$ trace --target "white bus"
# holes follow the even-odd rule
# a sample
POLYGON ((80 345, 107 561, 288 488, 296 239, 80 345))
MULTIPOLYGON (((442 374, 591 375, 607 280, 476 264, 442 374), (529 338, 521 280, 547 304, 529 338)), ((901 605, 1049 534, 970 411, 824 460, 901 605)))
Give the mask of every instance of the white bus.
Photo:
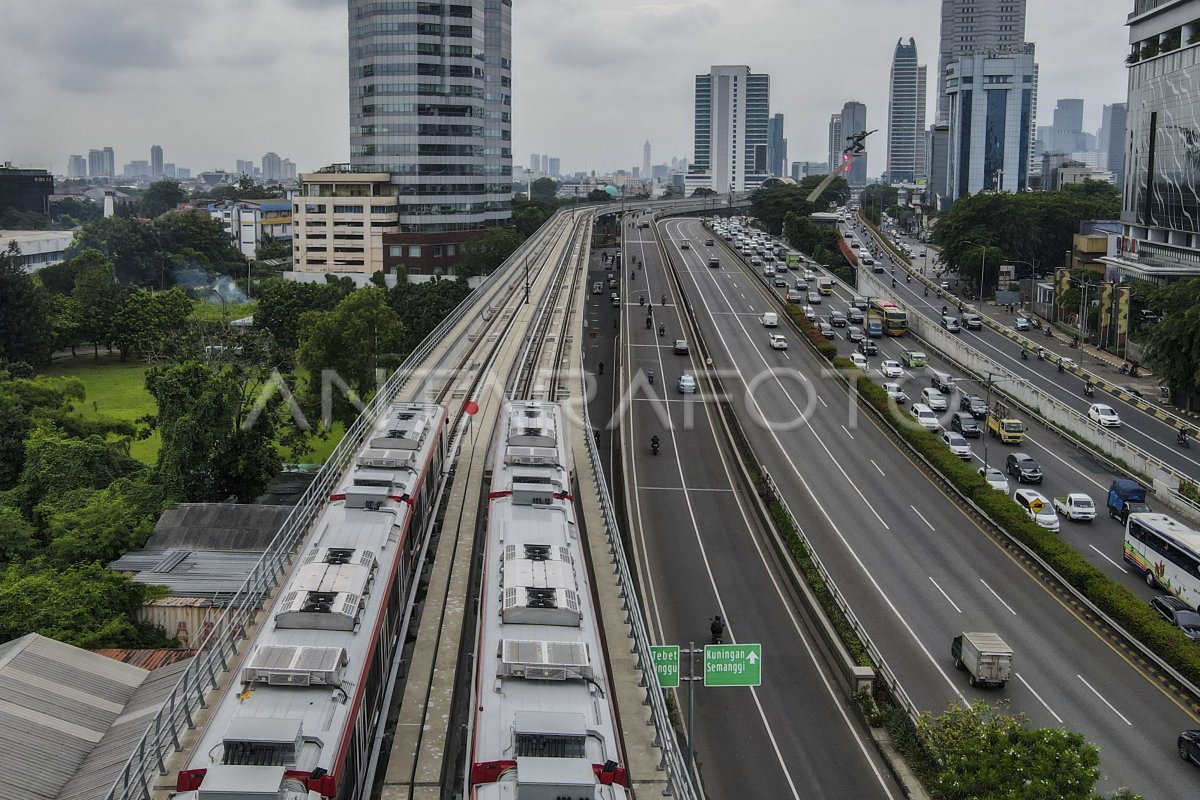
POLYGON ((1124 540, 1124 559, 1153 587, 1162 587, 1194 609, 1200 608, 1200 533, 1167 515, 1158 513, 1133 513, 1128 518, 1124 540))

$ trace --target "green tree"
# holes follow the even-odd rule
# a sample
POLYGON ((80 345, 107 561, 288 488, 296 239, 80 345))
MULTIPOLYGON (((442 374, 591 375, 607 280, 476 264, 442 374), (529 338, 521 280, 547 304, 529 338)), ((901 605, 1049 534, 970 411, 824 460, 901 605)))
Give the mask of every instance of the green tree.
POLYGON ((399 352, 402 357, 412 352, 472 291, 464 279, 453 280, 441 280, 418 283, 401 283, 388 291, 388 303, 406 327, 399 352))
POLYGON ((115 339, 123 360, 135 352, 143 356, 162 353, 171 350, 167 345, 175 338, 186 334, 188 330, 188 321, 195 303, 180 289, 174 288, 163 292, 141 289, 134 289, 126 293, 113 321, 115 339))
POLYGON ((183 259, 188 267, 214 270, 237 277, 245 273, 245 259, 234 246, 222 223, 202 211, 190 209, 166 213, 153 221, 153 229, 159 235, 164 251, 183 259))
POLYGON ((1151 330, 1146 357, 1150 365, 1170 387, 1173 395, 1190 400, 1200 393, 1200 279, 1192 278, 1174 282, 1165 291, 1163 297, 1163 317, 1151 330))
MULTIPOLYGON (((386 293, 381 289, 373 287, 357 290, 341 301, 334 310, 326 312, 307 312, 300 318, 300 345, 296 354, 297 364, 308 372, 310 377, 308 397, 314 406, 320 397, 326 380, 325 371, 331 371, 331 377, 339 378, 362 403, 369 399, 376 386, 376 369, 395 365, 406 329, 395 312, 388 306, 386 293)), ((358 409, 335 388, 332 394, 334 417, 349 425, 358 415, 358 409)))
POLYGON ((113 264, 120 282, 141 285, 159 285, 165 283, 167 276, 162 274, 167 263, 153 227, 130 217, 118 215, 88 222, 76 235, 66 254, 70 258, 77 257, 89 249, 98 251, 113 264))
MULTIPOLYGON (((814 202, 822 210, 834 207, 843 207, 851 200, 851 189, 845 178, 839 175, 833 179, 831 183, 814 202)), ((809 195, 826 179, 827 175, 815 175, 805 177, 799 185, 805 198, 809 195)))
POLYGON ((898 199, 898 189, 886 184, 873 184, 863 188, 860 194, 860 205, 863 210, 864 214, 871 223, 877 226, 881 224, 882 212, 895 206, 898 199))
POLYGON ((512 204, 512 222, 517 231, 525 238, 532 236, 549 217, 553 215, 556 203, 552 200, 527 200, 521 195, 515 195, 512 204))
POLYGON ((71 230, 102 217, 103 211, 101 206, 86 197, 67 197, 60 200, 56 200, 51 203, 51 226, 57 230, 71 230))
POLYGON ((154 218, 174 209, 186 199, 187 195, 178 182, 171 180, 160 180, 151 184, 141 199, 141 214, 147 217, 154 218))
POLYGON ((713 196, 717 194, 715 190, 705 187, 697 187, 690 196, 693 197, 702 197, 713 196))
POLYGON ((80 257, 76 257, 43 267, 35 273, 35 277, 48 292, 55 295, 69 296, 74 288, 76 279, 79 272, 86 262, 80 257))
POLYGON ((541 200, 545 202, 554 200, 558 187, 558 183, 551 178, 547 177, 543 177, 536 180, 531 184, 530 191, 531 199, 541 200))
POLYGON ((520 245, 524 240, 519 232, 510 228, 493 227, 484 232, 480 238, 466 243, 460 247, 460 258, 455 270, 458 275, 468 277, 490 274, 504 262, 520 245))
POLYGON ((100 435, 91 435, 84 439, 71 438, 58 428, 40 427, 30 433, 26 441, 26 454, 21 474, 13 495, 19 506, 29 513, 44 500, 60 498, 75 489, 104 489, 116 479, 136 474, 144 469, 141 464, 108 445, 100 435))
POLYGON ((299 344, 299 318, 307 311, 330 311, 353 290, 342 283, 304 283, 271 278, 258 285, 258 306, 255 316, 255 323, 257 327, 270 333, 279 349, 294 350, 299 344))
POLYGON ((805 194, 801 187, 793 184, 776 184, 769 187, 757 190, 750 196, 752 215, 758 219, 769 233, 778 236, 783 232, 784 219, 789 213, 806 218, 815 211, 816 207, 807 202, 805 194))
POLYGON ((11 245, 7 251, 0 253, 0 366, 12 362, 23 362, 39 366, 49 363, 52 352, 52 330, 50 316, 50 302, 47 294, 26 271, 15 262, 19 249, 11 245))
POLYGON ((291 253, 291 246, 289 242, 281 240, 277 240, 268 236, 255 251, 255 260, 262 261, 280 259, 287 259, 291 253))
POLYGON ((55 351, 69 349, 73 357, 77 355, 76 348, 83 342, 81 328, 83 313, 77 302, 69 296, 53 295, 50 299, 50 316, 53 347, 55 351))
POLYGON ((156 520, 162 508, 161 488, 143 476, 119 479, 103 489, 87 493, 86 499, 77 497, 77 501, 46 514, 45 527, 49 542, 48 555, 52 565, 63 567, 95 561, 106 563, 125 553, 142 547, 153 532, 156 520))
POLYGON ((34 526, 27 521, 16 508, 0 505, 0 565, 22 562, 36 553, 40 545, 34 526))
POLYGON ((86 250, 76 259, 83 263, 77 276, 71 297, 77 313, 78 335, 81 341, 90 342, 94 348, 94 355, 98 358, 99 347, 103 345, 110 346, 116 338, 116 320, 127 290, 118 283, 113 265, 97 250, 86 250))
POLYGON ((612 195, 602 189, 595 189, 590 191, 587 196, 587 200, 593 202, 607 202, 613 200, 612 195))

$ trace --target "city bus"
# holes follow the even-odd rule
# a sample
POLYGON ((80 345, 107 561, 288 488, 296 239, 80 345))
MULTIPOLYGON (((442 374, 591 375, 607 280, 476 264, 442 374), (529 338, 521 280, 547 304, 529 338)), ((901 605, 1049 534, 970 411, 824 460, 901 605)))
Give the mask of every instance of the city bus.
POLYGON ((881 299, 872 299, 869 308, 869 315, 876 317, 882 321, 884 335, 891 336, 904 336, 907 329, 907 314, 900 306, 891 300, 881 299))
POLYGON ((1159 513, 1134 513, 1128 517, 1124 539, 1124 559, 1153 586, 1159 586, 1177 597, 1193 609, 1200 607, 1200 533, 1167 515, 1159 513))

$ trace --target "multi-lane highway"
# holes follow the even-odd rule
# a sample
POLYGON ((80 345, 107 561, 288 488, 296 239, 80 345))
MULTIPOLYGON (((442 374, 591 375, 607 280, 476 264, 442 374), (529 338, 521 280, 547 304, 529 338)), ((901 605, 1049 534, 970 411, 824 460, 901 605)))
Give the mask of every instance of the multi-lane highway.
MULTIPOLYGON (((920 707, 936 711, 948 703, 1005 697, 1038 724, 1078 730, 1100 747, 1105 790, 1126 784, 1152 798, 1182 797, 1197 783, 1197 774, 1174 755, 1174 740, 1180 729, 1195 726, 1196 720, 995 543, 868 418, 856 414, 842 384, 825 376, 798 333, 783 324, 776 330, 791 343, 788 351, 770 350, 760 316, 775 307, 763 282, 722 251, 723 269, 708 268, 707 233, 697 220, 670 220, 659 226, 678 268, 683 289, 696 312, 713 359, 757 456, 771 473, 810 541, 911 697, 920 707), (965 676, 955 671, 949 656, 950 638, 961 630, 995 630, 1016 650, 1015 678, 1002 693, 969 689, 965 676)), ((1111 543, 1115 537, 1103 518, 1088 529, 1111 543)), ((1055 460, 1042 465, 1050 472, 1069 472, 1055 460)), ((884 342, 885 357, 895 357, 897 342, 884 342)), ((1092 478, 1065 478, 1081 490, 1092 478)), ((661 375, 670 386, 680 369, 661 375)), ((731 623, 736 630, 741 618, 731 608, 731 623)), ((1073 458, 1062 459, 1093 477, 1073 458)), ((1105 544, 1109 556, 1120 552, 1105 544)))

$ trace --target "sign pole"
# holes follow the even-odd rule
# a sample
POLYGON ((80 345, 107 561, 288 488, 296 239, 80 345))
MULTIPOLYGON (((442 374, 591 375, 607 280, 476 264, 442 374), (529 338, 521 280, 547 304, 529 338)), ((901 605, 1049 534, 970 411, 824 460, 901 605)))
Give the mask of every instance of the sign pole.
POLYGON ((695 702, 694 701, 695 696, 694 689, 697 678, 695 674, 695 655, 697 651, 693 641, 689 641, 688 652, 689 656, 688 685, 689 689, 687 731, 687 758, 688 768, 695 781, 693 731, 693 723, 695 702))

